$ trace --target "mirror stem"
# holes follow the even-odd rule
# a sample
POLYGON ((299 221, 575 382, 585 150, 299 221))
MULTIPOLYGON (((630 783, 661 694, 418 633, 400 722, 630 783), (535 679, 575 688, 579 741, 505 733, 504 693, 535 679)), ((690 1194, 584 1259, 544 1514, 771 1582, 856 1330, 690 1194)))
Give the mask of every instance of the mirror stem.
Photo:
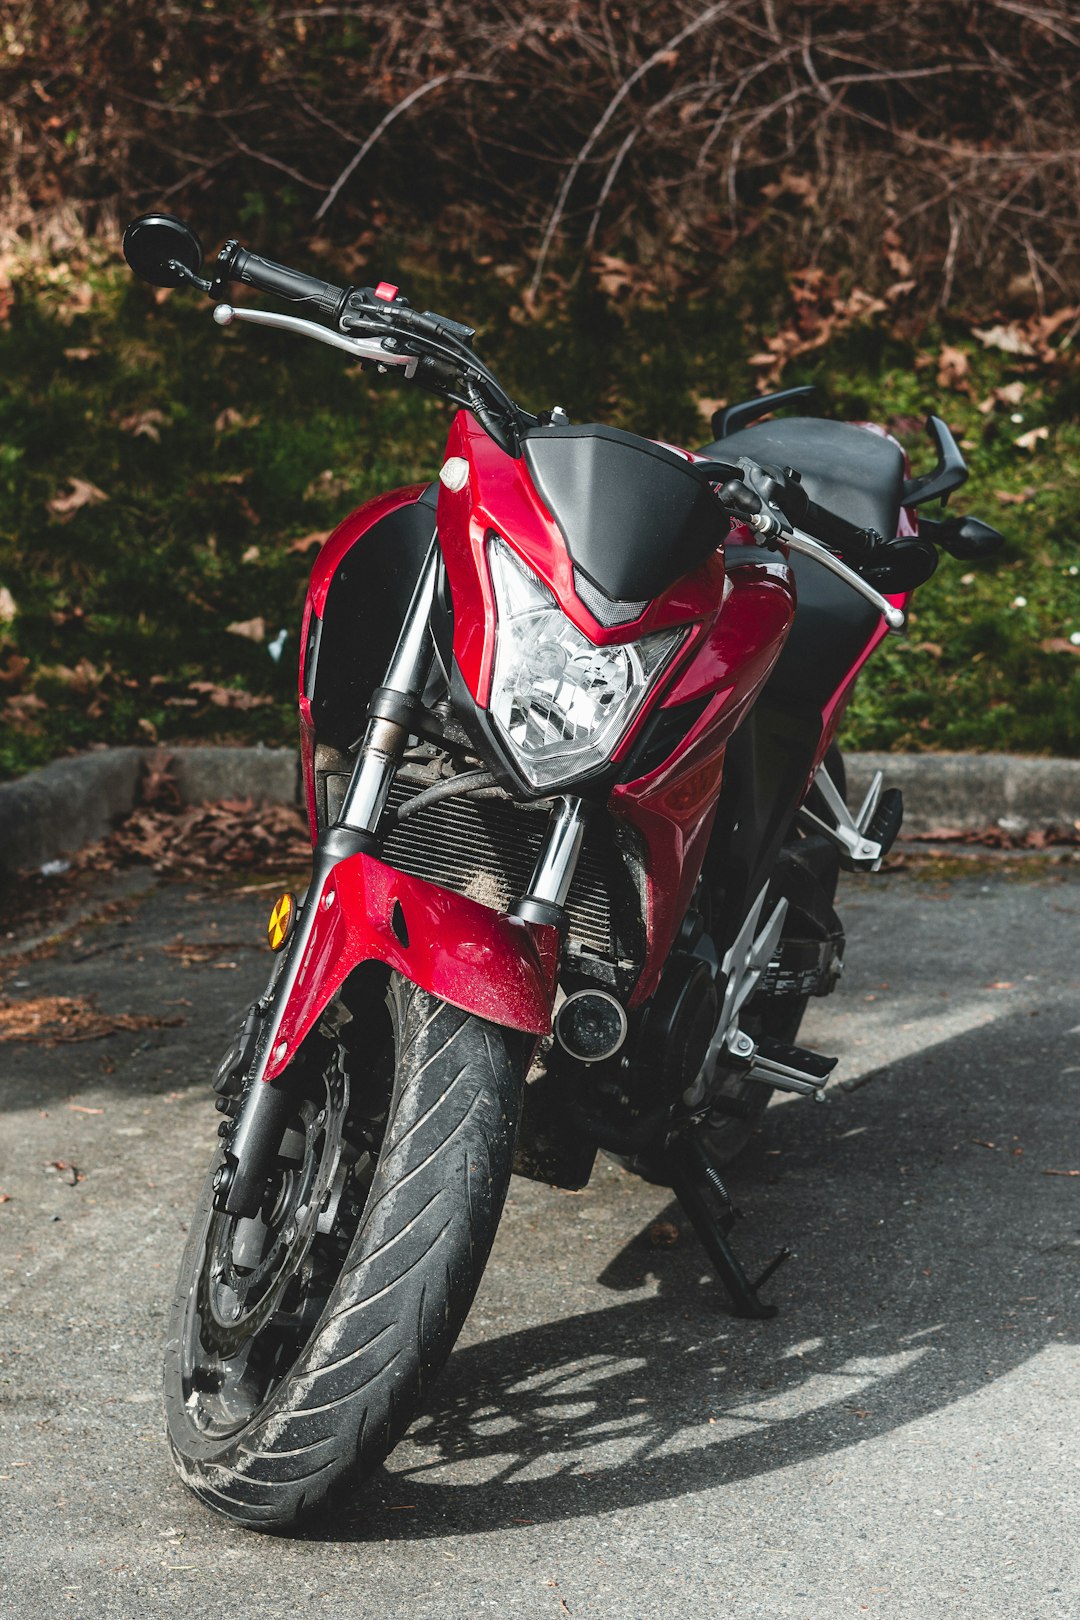
POLYGON ((195 273, 187 266, 177 259, 170 259, 167 266, 184 282, 188 283, 207 293, 211 290, 211 282, 195 273))

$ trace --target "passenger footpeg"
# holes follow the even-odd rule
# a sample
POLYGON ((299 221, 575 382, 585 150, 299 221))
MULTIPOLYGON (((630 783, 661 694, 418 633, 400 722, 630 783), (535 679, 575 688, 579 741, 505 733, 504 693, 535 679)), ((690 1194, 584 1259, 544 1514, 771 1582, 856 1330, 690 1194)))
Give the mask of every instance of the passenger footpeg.
POLYGON ((827 837, 838 849, 842 866, 848 870, 877 871, 899 832, 903 817, 903 800, 901 790, 894 788, 882 791, 883 774, 876 771, 858 814, 853 817, 842 795, 822 764, 815 775, 814 784, 824 804, 826 819, 804 806, 797 812, 800 822, 827 837))

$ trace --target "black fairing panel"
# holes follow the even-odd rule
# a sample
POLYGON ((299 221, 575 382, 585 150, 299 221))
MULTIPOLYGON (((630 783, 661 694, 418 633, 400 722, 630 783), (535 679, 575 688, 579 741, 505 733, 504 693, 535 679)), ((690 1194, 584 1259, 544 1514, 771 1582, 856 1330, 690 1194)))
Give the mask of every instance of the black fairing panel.
POLYGON ((902 452, 891 439, 853 424, 818 418, 788 418, 755 424, 706 446, 702 453, 729 462, 743 455, 761 463, 795 467, 811 500, 862 528, 873 528, 887 540, 896 536, 903 489, 904 465, 902 452))
POLYGON ((713 936, 721 953, 731 945, 742 919, 771 872, 810 774, 821 734, 822 717, 815 703, 774 696, 767 687, 728 744, 715 828, 706 859, 706 877, 713 896, 713 936))
POLYGON ((824 709, 847 680, 853 666, 882 622, 878 609, 813 560, 792 552, 788 561, 796 577, 797 605, 789 637, 754 707, 728 743, 716 828, 707 859, 715 906, 713 931, 720 949, 730 945, 742 917, 769 876, 800 800, 821 741, 824 709))
POLYGON ((428 490, 416 501, 385 515, 359 537, 337 568, 330 583, 317 640, 307 653, 304 684, 310 700, 313 724, 319 740, 343 749, 354 743, 362 729, 371 692, 382 682, 435 528, 434 490, 428 490))
POLYGON ((832 573, 812 559, 792 551, 788 562, 796 578, 797 604, 791 630, 764 690, 773 701, 789 698, 802 704, 809 700, 822 711, 842 685, 882 620, 878 609, 832 573))
POLYGON ((533 429, 524 437, 523 454, 532 482, 559 527, 573 562, 606 596, 617 601, 646 601, 655 598, 681 577, 702 565, 727 534, 728 521, 705 482, 676 453, 626 432, 598 425, 533 429))

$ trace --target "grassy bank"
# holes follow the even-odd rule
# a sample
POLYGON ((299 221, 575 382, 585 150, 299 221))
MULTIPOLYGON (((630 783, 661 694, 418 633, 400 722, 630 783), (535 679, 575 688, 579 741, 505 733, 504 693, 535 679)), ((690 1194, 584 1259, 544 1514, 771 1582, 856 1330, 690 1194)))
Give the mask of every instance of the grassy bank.
MULTIPOLYGON (((0 775, 15 775, 68 749, 109 742, 220 738, 290 740, 299 606, 316 542, 349 507, 390 486, 434 476, 448 415, 432 398, 371 377, 328 350, 253 328, 221 334, 200 297, 152 294, 112 263, 92 268, 26 271, 0 339, 0 721, 0 775)), ((823 412, 885 421, 926 461, 919 422, 934 407, 963 440, 973 476, 954 508, 975 511, 1009 533, 1008 548, 990 564, 970 568, 947 559, 918 597, 909 637, 889 643, 865 678, 847 719, 846 740, 860 747, 1003 749, 1080 754, 1080 605, 1080 383, 1077 372, 1013 322, 975 336, 959 323, 922 335, 917 345, 890 333, 883 308, 832 323, 829 342, 779 346, 783 382, 817 382, 823 412)), ((600 419, 686 444, 708 439, 708 404, 752 392, 765 363, 749 364, 764 329, 750 289, 723 311, 713 304, 620 308, 617 285, 581 289, 538 321, 525 321, 493 271, 490 285, 434 285, 418 269, 401 275, 416 303, 480 320, 482 353, 528 405, 564 404, 575 419, 600 419)))

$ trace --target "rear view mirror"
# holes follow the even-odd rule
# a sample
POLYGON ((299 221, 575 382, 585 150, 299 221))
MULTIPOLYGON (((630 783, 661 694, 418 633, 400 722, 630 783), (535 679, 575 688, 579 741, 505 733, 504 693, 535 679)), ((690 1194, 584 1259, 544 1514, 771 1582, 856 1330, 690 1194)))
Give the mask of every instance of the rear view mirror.
POLYGON ((129 266, 139 277, 156 286, 173 288, 181 285, 188 277, 182 272, 187 271, 192 276, 198 275, 203 259, 202 246, 195 232, 176 216, 164 213, 147 213, 131 222, 124 233, 123 252, 129 266))

